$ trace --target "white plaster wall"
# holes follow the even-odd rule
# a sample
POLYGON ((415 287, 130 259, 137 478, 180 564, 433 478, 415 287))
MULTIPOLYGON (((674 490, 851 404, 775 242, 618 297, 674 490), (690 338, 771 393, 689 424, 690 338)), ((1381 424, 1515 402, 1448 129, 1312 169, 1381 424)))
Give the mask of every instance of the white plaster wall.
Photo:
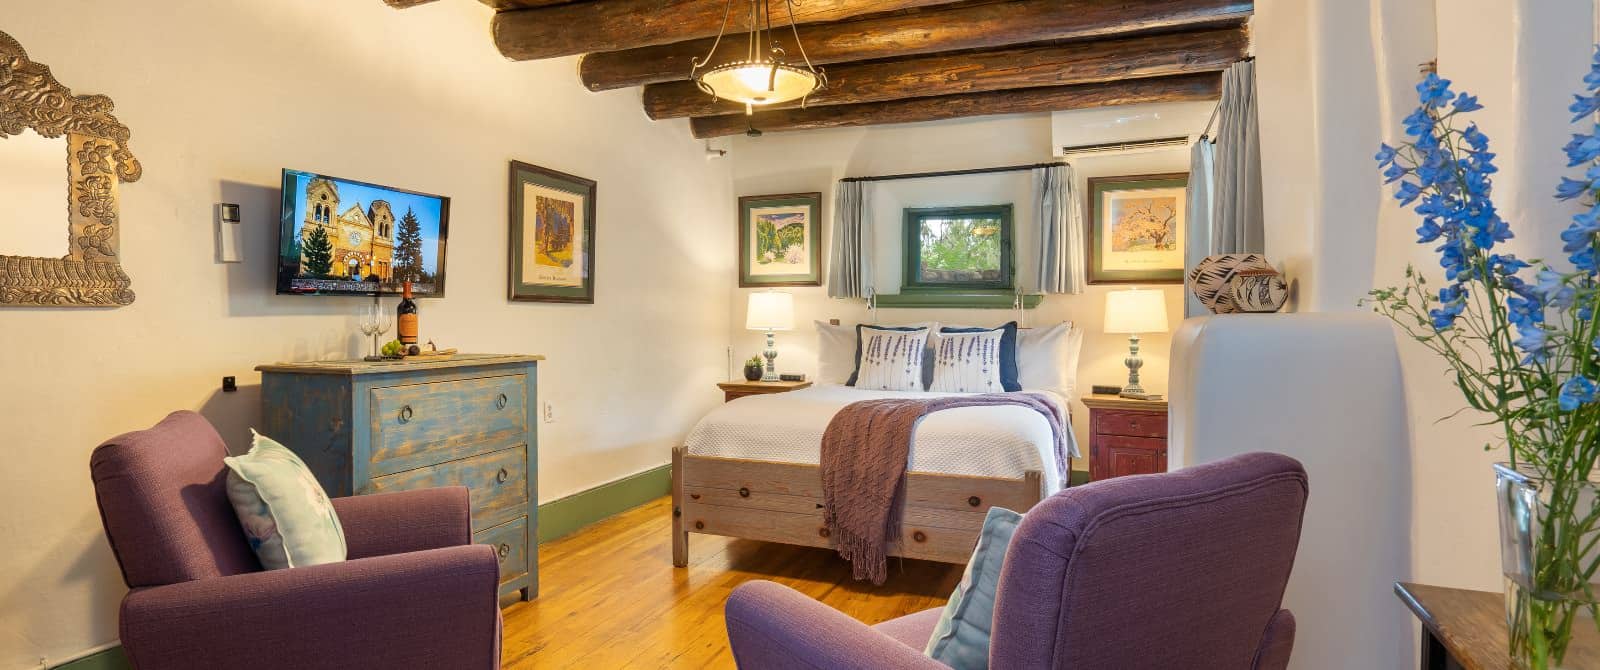
MULTIPOLYGON (((823 193, 822 217, 831 227, 833 188, 838 178, 1027 164, 1049 161, 1052 151, 1052 119, 1050 115, 1020 115, 968 120, 766 135, 758 138, 737 137, 729 145, 736 196, 815 191, 823 193)), ((883 293, 894 292, 900 284, 900 211, 902 207, 991 203, 990 198, 1016 198, 1018 257, 1025 270, 1034 266, 1026 245, 1035 224, 1027 199, 1031 189, 1026 173, 874 183, 879 288, 883 293)), ((1127 337, 1103 333, 1104 294, 1127 286, 1095 285, 1080 295, 1046 296, 1038 308, 1026 311, 1026 324, 1043 325, 1069 319, 1087 330, 1078 372, 1078 388, 1085 394, 1093 383, 1122 385, 1126 380, 1127 337)), ((797 330, 778 334, 779 370, 816 374, 816 337, 812 321, 836 318, 847 324, 873 320, 862 301, 828 299, 825 287, 786 289, 795 294, 797 330)), ((1132 155, 1074 159, 1080 193, 1087 177, 1188 171, 1187 148, 1132 155)), ((996 325, 1019 317, 1014 310, 880 309, 877 320, 884 325, 929 320, 975 325, 996 325)), ((732 289, 730 332, 734 364, 764 349, 764 334, 743 329, 749 289, 732 289)), ((1151 392, 1164 393, 1167 385, 1169 334, 1144 336, 1142 382, 1151 392)), ((1181 287, 1165 284, 1169 318, 1175 328, 1182 317, 1181 287)), ((1087 409, 1077 403, 1073 410, 1078 439, 1087 449, 1087 409)), ((1198 134, 1203 121, 1181 131, 1198 134)), ((828 226, 824 227, 823 249, 829 249, 828 226)), ((1079 459, 1075 467, 1087 468, 1087 460, 1079 459)))
POLYGON ((573 60, 509 64, 491 47, 488 7, 456 0, 396 12, 380 2, 301 0, 259 3, 176 0, 126 2, 0 0, 0 26, 76 92, 111 95, 145 169, 143 180, 123 187, 122 253, 139 300, 117 310, 0 310, 0 424, 5 460, 0 482, 0 668, 34 667, 113 640, 122 581, 100 528, 87 468, 93 446, 120 432, 147 427, 173 409, 197 409, 213 421, 234 449, 242 447, 259 414, 258 362, 354 356, 363 344, 355 326, 362 299, 273 296, 279 169, 292 167, 453 196, 449 297, 421 302, 424 336, 467 351, 544 353, 539 391, 555 407, 557 422, 540 425, 540 499, 548 500, 668 462, 670 449, 720 396, 733 270, 733 203, 727 162, 707 162, 683 123, 650 123, 639 110, 636 90, 591 95, 578 84, 573 60), (513 158, 599 180, 597 305, 589 306, 506 302, 507 164, 513 158), (245 264, 214 264, 213 203, 243 204, 245 264), (236 375, 243 388, 235 395, 218 392, 223 375, 236 375))
MULTIPOLYGON (((1495 200, 1519 237, 1507 247, 1522 256, 1563 260, 1558 237, 1575 208, 1550 197, 1565 165, 1560 149, 1572 129, 1565 108, 1586 70, 1595 37, 1592 1, 1488 0, 1370 0, 1366 2, 1262 0, 1253 25, 1259 65, 1269 256, 1288 265, 1299 284, 1298 306, 1301 311, 1343 311, 1371 287, 1399 284, 1408 262, 1427 274, 1435 285, 1442 279, 1433 245, 1416 244, 1417 217, 1396 206, 1370 158, 1379 141, 1401 141, 1401 118, 1414 109, 1418 64, 1437 58, 1440 75, 1479 96, 1486 109, 1471 116, 1491 138, 1501 172, 1495 176, 1495 200)), ((1447 419, 1464 405, 1459 393, 1443 374, 1447 366, 1417 343, 1401 338, 1398 342, 1412 437, 1411 452, 1392 456, 1410 461, 1412 510, 1412 573, 1394 577, 1486 591, 1501 588, 1490 464, 1504 454, 1482 448, 1495 440, 1492 430, 1471 425, 1479 418, 1469 414, 1447 419)), ((1400 657, 1391 667, 1407 667, 1415 661, 1400 657)))

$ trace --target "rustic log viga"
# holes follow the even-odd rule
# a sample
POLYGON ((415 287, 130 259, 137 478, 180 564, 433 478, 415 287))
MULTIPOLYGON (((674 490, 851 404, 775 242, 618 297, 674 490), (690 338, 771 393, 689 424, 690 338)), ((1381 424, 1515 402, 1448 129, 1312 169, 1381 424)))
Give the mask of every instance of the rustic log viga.
MULTIPOLYGON (((113 101, 102 95, 75 96, 52 76, 47 66, 31 61, 19 43, 9 35, 0 31, 0 141, 29 129, 46 138, 66 137, 68 172, 68 253, 62 258, 0 256, 0 306, 113 307, 131 304, 135 297, 130 280, 119 263, 119 183, 137 181, 143 170, 127 145, 131 132, 112 115, 113 101)), ((32 222, 17 222, 21 225, 36 225, 32 222)))

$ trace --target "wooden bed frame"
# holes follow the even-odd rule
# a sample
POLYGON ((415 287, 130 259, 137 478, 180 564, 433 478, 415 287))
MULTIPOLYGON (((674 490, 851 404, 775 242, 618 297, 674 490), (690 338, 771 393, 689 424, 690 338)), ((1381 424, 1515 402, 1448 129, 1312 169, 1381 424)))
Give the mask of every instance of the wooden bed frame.
MULTIPOLYGON (((672 461, 673 531, 673 565, 687 567, 689 533, 700 533, 824 548, 831 546, 823 520, 823 498, 819 466, 744 459, 688 455, 686 446, 674 447, 672 461)), ((1030 470, 1018 479, 909 472, 903 530, 898 547, 891 546, 890 555, 960 564, 967 563, 991 505, 1024 512, 1042 499, 1044 480, 1040 471, 1030 470)))

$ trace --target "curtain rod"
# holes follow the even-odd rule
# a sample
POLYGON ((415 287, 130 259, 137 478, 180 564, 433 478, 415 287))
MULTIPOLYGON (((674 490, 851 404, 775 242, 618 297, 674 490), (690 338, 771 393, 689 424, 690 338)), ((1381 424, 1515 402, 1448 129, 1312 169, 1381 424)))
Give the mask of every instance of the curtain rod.
POLYGON ((1060 162, 1046 162, 1033 164, 998 167, 900 174, 877 176, 847 177, 840 180, 842 182, 868 182, 972 175, 1005 172, 1022 171, 1056 166, 1064 164, 1060 162))

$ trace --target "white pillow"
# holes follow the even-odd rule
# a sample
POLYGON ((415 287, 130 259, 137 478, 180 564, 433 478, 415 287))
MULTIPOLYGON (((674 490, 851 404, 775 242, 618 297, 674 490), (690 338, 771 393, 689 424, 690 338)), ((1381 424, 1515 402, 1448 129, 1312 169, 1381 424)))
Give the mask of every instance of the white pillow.
POLYGON ((835 325, 822 321, 815 321, 818 337, 817 358, 817 382, 823 384, 844 384, 855 369, 856 334, 854 325, 835 325))
POLYGON ((892 331, 863 326, 861 330, 861 343, 862 349, 858 374, 855 386, 860 389, 896 391, 923 391, 923 362, 929 329, 924 327, 909 331, 892 331))
POLYGON ((929 390, 936 392, 976 393, 998 393, 1004 391, 1001 374, 1001 342, 1005 333, 1001 329, 971 333, 936 333, 932 334, 934 355, 934 378, 929 390))
POLYGON ((1083 338, 1083 331, 1074 327, 1071 322, 1063 322, 1047 327, 1018 330, 1018 352, 1019 382, 1024 390, 1040 390, 1057 392, 1069 398, 1075 397, 1076 375, 1083 338))

